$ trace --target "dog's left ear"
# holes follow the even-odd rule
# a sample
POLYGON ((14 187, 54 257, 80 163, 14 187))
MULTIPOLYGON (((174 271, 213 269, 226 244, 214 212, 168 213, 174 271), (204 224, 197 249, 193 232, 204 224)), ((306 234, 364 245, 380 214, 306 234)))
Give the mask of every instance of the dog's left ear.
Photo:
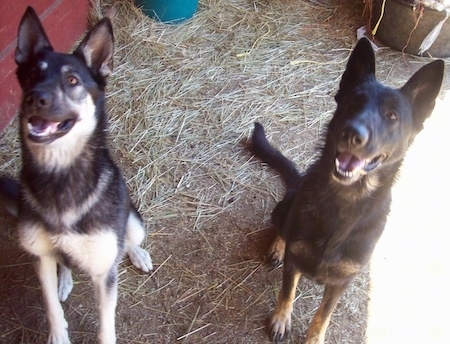
POLYGON ((417 129, 421 130, 423 126, 423 122, 430 116, 434 108, 436 99, 440 91, 444 74, 444 61, 440 60, 436 60, 424 66, 413 75, 401 89, 401 92, 411 101, 415 124, 417 129))
POLYGON ((94 73, 104 78, 108 77, 112 72, 113 66, 114 39, 112 25, 109 18, 105 17, 98 22, 86 35, 80 44, 74 52, 74 55, 77 55, 83 58, 94 73))
POLYGON ((346 69, 342 77, 339 90, 335 97, 337 103, 342 98, 343 94, 352 89, 361 83, 371 78, 375 78, 375 58, 372 46, 369 40, 365 38, 361 38, 358 42, 350 56, 346 69))
POLYGON ((15 60, 18 65, 24 64, 41 52, 45 50, 53 50, 53 49, 37 14, 31 6, 28 6, 20 22, 17 37, 17 45, 15 53, 15 60))

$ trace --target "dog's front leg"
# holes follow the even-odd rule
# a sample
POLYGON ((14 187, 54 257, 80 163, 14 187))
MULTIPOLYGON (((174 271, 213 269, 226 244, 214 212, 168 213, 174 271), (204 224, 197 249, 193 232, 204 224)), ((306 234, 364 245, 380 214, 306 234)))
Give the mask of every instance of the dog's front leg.
POLYGON ((48 255, 44 255, 39 257, 38 261, 36 263, 36 271, 40 281, 50 329, 48 340, 47 344, 69 344, 70 342, 68 331, 68 324, 64 317, 64 313, 58 297, 57 264, 55 257, 48 255))
POLYGON ((291 327, 291 315, 293 308, 293 304, 295 297, 296 287, 301 276, 300 271, 292 264, 285 264, 283 272, 283 276, 282 287, 279 294, 276 308, 270 320, 270 334, 275 342, 281 341, 289 334, 291 327))
POLYGON ((334 310, 339 299, 343 293, 347 288, 350 282, 341 284, 335 285, 326 284, 324 294, 319 308, 314 316, 311 324, 308 330, 306 339, 305 344, 324 344, 326 330, 329 324, 332 313, 334 310))
POLYGON ((106 274, 98 275, 92 277, 98 309, 99 317, 99 331, 98 335, 99 343, 104 344, 112 344, 116 343, 115 322, 115 312, 117 300, 117 268, 113 267, 110 272, 106 274))

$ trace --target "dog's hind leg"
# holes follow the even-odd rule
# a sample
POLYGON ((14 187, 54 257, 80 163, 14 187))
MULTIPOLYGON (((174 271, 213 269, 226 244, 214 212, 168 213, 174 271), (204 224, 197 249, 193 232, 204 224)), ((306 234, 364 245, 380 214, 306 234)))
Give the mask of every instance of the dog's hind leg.
POLYGON ((292 264, 289 266, 285 266, 283 272, 283 278, 282 287, 280 291, 275 311, 271 317, 269 325, 272 338, 275 342, 282 341, 289 334, 291 327, 291 314, 293 310, 293 304, 295 297, 296 287, 301 276, 300 271, 292 264))
POLYGON ((115 313, 117 301, 117 268, 113 267, 108 273, 92 276, 92 278, 99 315, 99 327, 98 338, 100 344, 112 344, 116 343, 115 322, 115 313))
POLYGON ((44 255, 39 257, 39 259, 36 263, 36 271, 39 278, 45 304, 50 330, 47 344, 70 344, 70 341, 68 333, 68 324, 64 317, 64 313, 58 297, 57 276, 57 261, 52 255, 44 255))
POLYGON ((294 200, 295 193, 291 190, 287 192, 282 201, 277 204, 272 213, 272 222, 277 231, 277 235, 272 244, 269 250, 269 260, 270 264, 273 268, 277 268, 283 263, 286 245, 285 221, 288 217, 291 206, 294 200))
POLYGON ((280 235, 278 233, 272 244, 269 250, 269 262, 272 267, 275 268, 279 267, 283 262, 285 251, 286 246, 286 242, 285 239, 280 235))
POLYGON ((69 268, 63 264, 59 263, 58 264, 58 296, 60 301, 62 302, 66 301, 73 288, 73 281, 71 272, 70 268, 69 268))
POLYGON ((148 252, 142 248, 140 246, 144 239, 145 235, 145 229, 141 218, 136 209, 132 207, 128 218, 126 236, 125 240, 126 242, 126 250, 128 254, 133 265, 145 272, 150 272, 153 268, 152 261, 150 256, 148 252))
POLYGON ((306 339, 305 344, 324 344, 326 330, 329 324, 332 313, 336 306, 339 299, 344 292, 347 288, 351 281, 341 284, 334 285, 328 284, 326 285, 323 297, 319 308, 314 316, 311 324, 308 330, 306 339))

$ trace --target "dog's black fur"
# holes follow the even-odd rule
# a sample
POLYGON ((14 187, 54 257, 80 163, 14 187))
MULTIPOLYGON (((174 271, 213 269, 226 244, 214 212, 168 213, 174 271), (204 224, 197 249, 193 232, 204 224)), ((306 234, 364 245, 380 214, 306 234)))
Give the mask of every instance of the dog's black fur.
POLYGON ((279 232, 269 252, 273 265, 284 264, 283 283, 276 309, 270 320, 270 333, 274 341, 282 340, 290 330, 292 305, 298 280, 302 274, 325 285, 324 297, 308 331, 306 339, 307 344, 323 343, 330 316, 339 298, 358 272, 368 261, 385 226, 391 203, 391 189, 408 148, 432 111, 442 83, 444 68, 443 60, 435 61, 423 67, 400 89, 392 89, 378 82, 375 77, 375 58, 370 42, 362 38, 358 43, 351 55, 336 96, 337 108, 328 126, 320 155, 304 174, 300 174, 293 163, 270 145, 260 124, 256 123, 250 149, 259 158, 280 173, 288 189, 283 199, 273 211, 272 220, 279 232))
POLYGON ((88 274, 92 278, 99 314, 99 341, 104 344, 115 343, 115 310, 117 298, 118 265, 125 252, 129 255, 134 265, 147 272, 153 268, 149 254, 139 246, 146 235, 142 220, 136 209, 131 203, 127 188, 119 169, 111 157, 107 147, 107 114, 104 107, 106 79, 112 71, 114 38, 110 18, 103 18, 90 30, 72 54, 66 54, 55 52, 35 11, 28 6, 19 26, 15 58, 17 65, 17 77, 23 93, 19 121, 22 157, 22 168, 19 182, 9 177, 0 177, 0 202, 18 221, 18 236, 22 247, 34 257, 36 269, 42 289, 50 328, 48 342, 54 344, 70 344, 68 328, 60 302, 66 300, 73 287, 70 267, 75 267, 88 274))

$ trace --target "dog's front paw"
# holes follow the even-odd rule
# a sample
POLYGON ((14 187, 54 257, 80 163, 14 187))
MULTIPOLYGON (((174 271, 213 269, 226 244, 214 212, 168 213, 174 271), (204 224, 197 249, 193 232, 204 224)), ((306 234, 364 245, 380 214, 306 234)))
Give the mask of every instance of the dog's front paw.
POLYGON ((50 332, 48 339, 47 344, 69 344, 71 343, 69 337, 67 329, 63 329, 59 330, 50 332))
POLYGON ((272 339, 275 343, 282 341, 289 335, 291 328, 291 318, 290 313, 286 312, 275 312, 272 316, 269 325, 270 327, 269 331, 272 339))
POLYGON ((127 252, 131 261, 134 266, 140 269, 145 272, 149 272, 149 271, 153 270, 152 260, 151 259, 150 255, 147 251, 140 247, 136 245, 137 246, 129 246, 127 252))
POLYGON ((322 338, 315 337, 313 338, 307 338, 305 342, 305 344, 324 344, 324 339, 322 338))
POLYGON ((102 331, 100 332, 98 338, 98 343, 101 344, 115 344, 116 342, 116 336, 114 330, 106 332, 102 331))
POLYGON ((305 344, 324 344, 325 342, 325 331, 326 327, 316 328, 313 325, 308 331, 305 342, 305 344))

